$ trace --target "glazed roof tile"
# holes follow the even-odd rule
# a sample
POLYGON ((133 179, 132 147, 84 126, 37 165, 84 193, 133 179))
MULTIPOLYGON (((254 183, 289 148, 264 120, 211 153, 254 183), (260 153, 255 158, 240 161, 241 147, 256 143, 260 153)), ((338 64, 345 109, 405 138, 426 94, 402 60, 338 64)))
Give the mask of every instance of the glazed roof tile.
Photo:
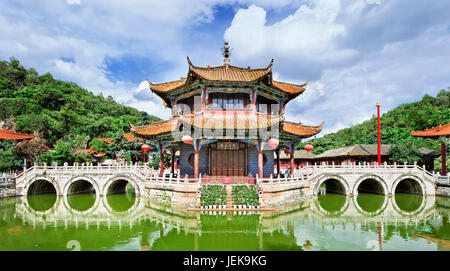
POLYGON ((449 123, 445 125, 439 125, 439 126, 427 129, 424 130, 426 131, 415 131, 411 132, 412 137, 413 136, 420 137, 430 137, 449 136, 450 134, 450 123, 449 123))
POLYGON ((16 132, 12 130, 0 129, 0 140, 4 139, 19 140, 32 139, 33 137, 33 135, 16 132))
POLYGON ((323 123, 319 126, 307 126, 300 123, 294 123, 285 121, 278 115, 269 115, 261 113, 239 114, 227 113, 225 114, 219 113, 200 112, 198 113, 186 114, 177 119, 173 119, 142 126, 136 126, 132 125, 131 132, 144 136, 153 136, 168 133, 175 130, 178 126, 178 122, 185 123, 194 127, 205 129, 243 129, 247 130, 256 129, 267 128, 273 125, 280 124, 284 132, 293 135, 303 137, 309 137, 320 132, 322 127, 323 123))
POLYGON ((265 81, 271 87, 280 92, 288 95, 289 100, 294 98, 305 91, 305 89, 307 82, 303 84, 293 84, 272 80, 272 69, 273 59, 266 68, 246 68, 230 65, 226 65, 211 67, 199 67, 192 64, 188 57, 189 70, 187 78, 181 78, 178 80, 160 83, 154 83, 148 80, 149 85, 151 90, 163 99, 167 106, 170 102, 166 95, 177 90, 190 85, 191 81, 190 77, 198 77, 205 81, 218 82, 249 83, 255 82, 264 78, 269 75, 269 79, 265 81))
POLYGON ((317 126, 307 126, 300 123, 295 123, 287 121, 283 121, 282 124, 282 130, 285 132, 299 136, 305 136, 309 137, 314 135, 318 133, 322 130, 323 122, 321 125, 317 126))

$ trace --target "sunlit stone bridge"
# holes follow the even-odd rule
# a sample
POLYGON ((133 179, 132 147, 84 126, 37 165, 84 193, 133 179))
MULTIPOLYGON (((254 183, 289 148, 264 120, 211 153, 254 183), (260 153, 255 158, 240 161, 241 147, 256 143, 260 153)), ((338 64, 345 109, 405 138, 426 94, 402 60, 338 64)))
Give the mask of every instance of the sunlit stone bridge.
MULTIPOLYGON (((193 178, 188 176, 177 176, 167 175, 161 178, 158 172, 143 165, 131 164, 121 165, 98 165, 86 164, 69 166, 66 164, 62 166, 35 166, 25 170, 16 179, 16 194, 21 196, 34 194, 51 193, 63 196, 82 193, 94 193, 98 196, 105 196, 110 194, 123 193, 131 185, 135 195, 193 206, 198 205, 202 182, 206 177, 193 178)), ((357 165, 313 165, 304 167, 294 172, 293 176, 281 177, 266 176, 262 178, 256 177, 256 183, 259 189, 260 201, 263 205, 270 206, 279 205, 315 196, 321 193, 336 193, 355 197, 359 192, 392 195, 396 193, 405 193, 429 195, 436 195, 435 187, 439 180, 438 176, 417 165, 373 165, 359 164, 357 165)))

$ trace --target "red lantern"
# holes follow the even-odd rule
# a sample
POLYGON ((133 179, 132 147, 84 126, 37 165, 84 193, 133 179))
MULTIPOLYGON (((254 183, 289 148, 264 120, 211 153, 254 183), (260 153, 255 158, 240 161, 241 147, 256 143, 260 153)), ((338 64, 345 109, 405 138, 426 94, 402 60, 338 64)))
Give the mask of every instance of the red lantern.
POLYGON ((286 150, 284 151, 286 155, 290 155, 291 151, 290 150, 286 150))
POLYGON ((307 145, 303 148, 308 152, 309 152, 313 150, 313 146, 311 145, 307 145))
POLYGON ((271 138, 268 142, 268 145, 272 147, 272 149, 275 149, 279 144, 279 140, 275 138, 271 138))
POLYGON ((167 150, 164 150, 163 153, 164 155, 167 154, 167 150))
POLYGON ((141 148, 144 152, 146 154, 151 148, 149 145, 145 144, 141 146, 141 148))
POLYGON ((193 138, 192 137, 188 135, 184 135, 182 138, 182 142, 188 144, 192 143, 193 142, 193 138))

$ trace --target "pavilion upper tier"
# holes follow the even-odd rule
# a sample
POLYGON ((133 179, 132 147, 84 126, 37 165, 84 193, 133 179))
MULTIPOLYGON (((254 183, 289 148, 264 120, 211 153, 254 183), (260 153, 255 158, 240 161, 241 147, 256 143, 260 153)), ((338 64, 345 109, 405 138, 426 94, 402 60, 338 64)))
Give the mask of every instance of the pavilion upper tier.
POLYGON ((272 71, 273 59, 266 68, 249 68, 239 67, 227 64, 213 67, 204 67, 194 66, 188 57, 187 59, 189 68, 187 77, 183 77, 178 80, 161 83, 154 83, 148 80, 151 91, 163 99, 166 106, 172 108, 174 101, 178 97, 186 97, 197 89, 212 87, 216 86, 231 87, 227 89, 221 89, 224 93, 229 92, 233 93, 238 88, 251 88, 248 90, 259 90, 259 93, 282 102, 284 106, 289 101, 293 99, 305 91, 307 81, 302 84, 292 84, 273 80, 272 71))
POLYGON ((168 120, 154 123, 143 126, 132 126, 131 131, 143 137, 162 137, 179 130, 181 124, 187 124, 192 127, 204 129, 247 130, 266 128, 273 129, 274 125, 279 129, 281 138, 288 139, 305 138, 310 137, 320 132, 323 124, 316 126, 310 126, 304 125, 300 122, 291 122, 283 120, 284 110, 288 102, 303 93, 308 82, 301 84, 292 84, 273 80, 272 70, 273 59, 266 68, 244 68, 231 65, 226 57, 224 65, 213 67, 202 67, 194 66, 188 56, 187 60, 189 68, 187 76, 178 80, 161 83, 154 83, 148 80, 150 90, 163 100, 165 106, 172 109, 172 118, 168 120), (181 109, 181 105, 188 106, 181 109))

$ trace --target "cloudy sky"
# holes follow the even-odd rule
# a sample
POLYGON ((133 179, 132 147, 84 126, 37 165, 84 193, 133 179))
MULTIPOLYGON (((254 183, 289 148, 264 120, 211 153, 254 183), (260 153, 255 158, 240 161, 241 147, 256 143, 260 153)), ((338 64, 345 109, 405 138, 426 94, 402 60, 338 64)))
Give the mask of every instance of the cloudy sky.
POLYGON ((450 85, 450 0, 423 1, 379 0, 274 1, 266 0, 174 0, 170 1, 150 0, 0 0, 0 58, 6 60, 13 55, 27 68, 35 68, 40 74, 51 72, 55 78, 74 82, 97 94, 111 95, 119 102, 167 119, 170 112, 163 108, 161 100, 150 93, 145 79, 149 78, 153 83, 174 80, 187 75, 186 55, 196 65, 221 65, 223 61, 220 49, 226 39, 232 47, 231 63, 238 66, 265 67, 274 58, 273 72, 276 79, 294 83, 310 80, 305 94, 290 102, 286 110, 286 119, 312 125, 326 122, 322 135, 368 120, 376 111, 376 101, 380 99, 383 113, 401 104, 418 100, 425 94, 435 95, 440 89, 447 89, 450 85))

